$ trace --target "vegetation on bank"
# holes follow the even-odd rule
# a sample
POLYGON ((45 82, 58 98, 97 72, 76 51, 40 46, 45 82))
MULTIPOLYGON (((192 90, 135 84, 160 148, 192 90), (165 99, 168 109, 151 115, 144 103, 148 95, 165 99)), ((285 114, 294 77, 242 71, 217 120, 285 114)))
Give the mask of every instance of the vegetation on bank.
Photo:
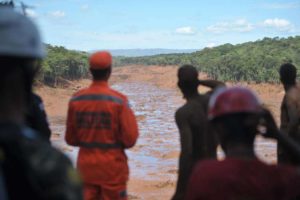
MULTIPOLYGON (((133 57, 114 57, 114 66, 136 65, 176 65, 191 64, 198 68, 199 71, 206 73, 212 78, 227 81, 244 81, 260 83, 263 82, 279 82, 278 67, 285 62, 290 62, 294 63, 300 72, 300 36, 286 38, 265 38, 261 40, 236 45, 226 44, 212 48, 207 48, 193 53, 171 54, 162 54, 153 56, 133 57)), ((42 62, 42 68, 38 80, 46 85, 57 86, 66 80, 73 80, 89 77, 88 66, 88 53, 70 50, 63 47, 46 45, 48 54, 46 59, 42 62)))
POLYGON ((295 64, 300 72, 300 36, 284 38, 266 38, 259 40, 236 45, 226 44, 212 48, 206 48, 195 53, 183 54, 163 54, 154 56, 136 57, 119 57, 115 59, 115 65, 120 66, 136 64, 143 65, 176 65, 191 64, 198 68, 199 71, 207 73, 211 78, 227 81, 247 81, 259 83, 262 82, 278 82, 279 80, 278 69, 281 64, 287 62, 291 62, 295 64))
POLYGON ((53 86, 57 86, 65 80, 74 80, 87 77, 89 73, 88 72, 88 53, 84 52, 69 50, 63 47, 57 46, 46 45, 47 51, 47 58, 43 61, 41 70, 38 79, 41 83, 42 82, 47 85, 53 86))

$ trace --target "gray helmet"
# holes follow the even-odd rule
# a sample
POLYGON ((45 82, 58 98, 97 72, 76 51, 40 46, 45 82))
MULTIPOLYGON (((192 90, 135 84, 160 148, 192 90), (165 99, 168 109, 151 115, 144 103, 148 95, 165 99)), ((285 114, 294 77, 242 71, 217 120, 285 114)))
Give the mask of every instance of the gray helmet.
POLYGON ((27 17, 17 12, 13 8, 6 6, 0 6, 0 56, 11 56, 29 58, 38 58, 40 59, 45 57, 45 49, 44 45, 41 40, 39 32, 33 22, 27 17))

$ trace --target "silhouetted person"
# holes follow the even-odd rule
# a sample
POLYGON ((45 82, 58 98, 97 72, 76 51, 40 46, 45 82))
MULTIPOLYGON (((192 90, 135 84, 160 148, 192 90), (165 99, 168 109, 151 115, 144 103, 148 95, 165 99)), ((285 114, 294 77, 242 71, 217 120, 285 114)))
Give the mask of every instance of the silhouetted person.
MULTIPOLYGON (((51 130, 50 130, 48 121, 46 113, 44 109, 44 107, 42 99, 36 94, 32 92, 31 91, 31 95, 29 97, 29 106, 27 106, 26 113, 26 124, 31 128, 37 132, 40 137, 46 141, 50 142, 51 130)), ((15 6, 12 0, 7 2, 0 2, 0 7, 4 7, 13 9, 15 6)), ((40 70, 41 66, 40 66, 42 62, 37 61, 34 65, 34 69, 32 71, 32 76, 35 76, 38 71, 40 70)))
POLYGON ((30 98, 30 103, 26 113, 26 124, 31 128, 37 132, 41 138, 48 142, 50 142, 51 132, 48 121, 45 109, 44 110, 44 105, 42 100, 41 97, 34 93, 31 93, 30 98))
POLYGON ((32 86, 34 78, 37 61, 45 57, 45 53, 43 45, 36 27, 28 18, 14 11, 13 7, 5 6, 0 6, 0 110, 0 193, 0 199, 18 200, 23 199, 46 200, 58 199, 65 200, 78 200, 82 199, 81 186, 79 178, 70 161, 66 156, 57 150, 51 147, 49 143, 39 137, 37 133, 26 125, 26 115, 30 103, 32 92, 32 86), (3 192, 1 188, 5 188, 3 192))
MULTIPOLYGON (((300 88, 297 87, 296 83, 296 79, 297 71, 295 66, 289 63, 281 65, 279 72, 281 81, 283 85, 285 92, 281 106, 280 126, 280 130, 287 135, 300 144, 300 127, 299 129, 300 121, 300 112, 299 108, 300 102, 300 98, 299 94, 300 92, 300 88)), ((287 163, 295 165, 299 165, 300 161, 282 148, 280 143, 278 143, 278 147, 277 151, 278 155, 278 163, 287 163)))
POLYGON ((183 94, 184 98, 186 99, 186 103, 176 111, 175 117, 180 135, 181 151, 179 161, 179 171, 176 191, 172 199, 173 200, 183 200, 185 193, 185 189, 193 166, 196 161, 207 158, 216 158, 216 142, 213 134, 207 134, 209 129, 207 117, 208 100, 209 100, 210 93, 203 94, 199 94, 198 87, 200 85, 206 86, 214 90, 216 88, 220 86, 224 86, 224 84, 218 81, 210 80, 198 80, 198 72, 195 67, 188 65, 181 66, 178 71, 178 86, 183 94))
POLYGON ((294 199, 300 195, 300 176, 299 171, 292 167, 286 166, 268 165, 260 161, 256 156, 254 150, 254 140, 257 133, 262 134, 267 137, 279 139, 288 148, 300 158, 300 148, 282 134, 280 133, 272 116, 268 110, 262 108, 260 103, 256 96, 248 89, 235 87, 217 91, 210 99, 209 117, 216 132, 222 148, 226 156, 225 160, 220 161, 214 160, 209 160, 201 161, 195 166, 188 185, 186 200, 214 200, 218 199, 227 200, 241 200, 248 199, 263 200, 268 199, 277 200, 294 199))

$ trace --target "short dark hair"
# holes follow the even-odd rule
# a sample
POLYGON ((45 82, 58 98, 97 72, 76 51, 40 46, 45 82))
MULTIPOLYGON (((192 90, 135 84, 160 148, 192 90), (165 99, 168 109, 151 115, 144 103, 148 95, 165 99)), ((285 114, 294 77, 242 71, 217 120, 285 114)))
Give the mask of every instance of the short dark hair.
POLYGON ((186 90, 193 90, 198 87, 199 83, 198 76, 198 72, 196 68, 194 66, 190 65, 182 65, 178 70, 177 77, 178 75, 178 86, 183 89, 186 90))
POLYGON ((111 68, 106 68, 108 69, 90 69, 93 79, 94 80, 101 80, 105 79, 107 75, 111 72, 111 68))
POLYGON ((296 67, 294 65, 290 63, 286 63, 281 65, 279 70, 280 78, 283 84, 295 84, 296 81, 297 71, 296 67))

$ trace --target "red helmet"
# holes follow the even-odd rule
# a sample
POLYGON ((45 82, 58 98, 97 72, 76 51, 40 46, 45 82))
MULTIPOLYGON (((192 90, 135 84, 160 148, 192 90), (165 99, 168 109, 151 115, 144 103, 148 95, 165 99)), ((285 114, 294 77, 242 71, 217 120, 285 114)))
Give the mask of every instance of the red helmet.
POLYGON ((222 88, 218 90, 214 93, 210 99, 209 104, 208 118, 211 120, 224 115, 238 113, 257 113, 261 111, 261 104, 259 100, 255 94, 250 90, 246 88, 238 87, 234 87, 230 88, 222 88))
POLYGON ((110 53, 106 51, 100 51, 93 53, 90 57, 89 61, 90 67, 90 69, 96 69, 94 70, 101 69, 106 69, 111 67, 112 63, 112 57, 110 53))

